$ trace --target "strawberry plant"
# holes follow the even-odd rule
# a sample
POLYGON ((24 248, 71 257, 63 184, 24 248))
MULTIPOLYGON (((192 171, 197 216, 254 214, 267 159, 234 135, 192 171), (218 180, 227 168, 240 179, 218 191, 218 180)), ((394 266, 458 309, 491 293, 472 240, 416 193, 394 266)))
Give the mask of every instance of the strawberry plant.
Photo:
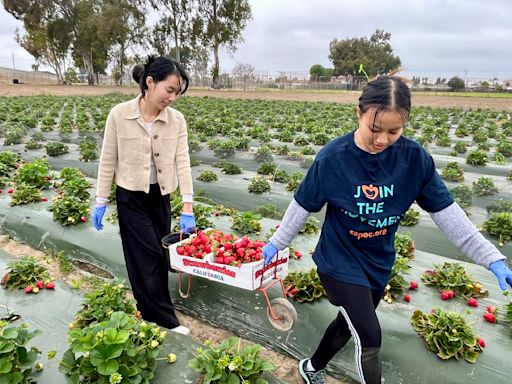
POLYGON ((25 183, 17 184, 16 190, 14 189, 10 203, 11 206, 27 204, 41 201, 43 197, 40 189, 35 186, 25 184, 25 183))
POLYGON ((276 171, 272 174, 270 175, 270 179, 274 181, 275 182, 283 183, 287 183, 290 177, 287 171, 283 169, 276 169, 276 171))
POLYGON ((459 154, 466 153, 467 149, 466 143, 462 141, 457 141, 454 146, 454 150, 459 154))
POLYGON ((299 302, 311 302, 321 298, 327 294, 321 282, 316 269, 313 268, 308 271, 296 271, 288 273, 288 274, 283 281, 287 294, 299 302))
POLYGON ((231 228, 245 235, 245 234, 254 233, 259 234, 261 230, 261 225, 260 221, 262 217, 258 214, 248 211, 243 212, 239 212, 232 217, 232 223, 231 228))
POLYGON ((116 282, 102 284, 103 286, 85 295, 85 301, 80 310, 76 313, 74 321, 70 324, 70 328, 83 328, 96 323, 100 323, 108 319, 113 312, 121 311, 129 315, 136 315, 135 301, 129 298, 128 294, 129 290, 124 284, 116 282))
POLYGON ((218 177, 216 173, 210 170, 203 170, 197 178, 197 180, 199 180, 205 182, 210 182, 217 181, 218 179, 218 177))
POLYGON ((98 157, 98 144, 96 141, 93 137, 86 137, 80 142, 79 147, 80 152, 81 156, 81 160, 88 162, 92 160, 96 160, 98 157))
POLYGON ((512 239, 512 212, 497 212, 490 214, 488 219, 483 222, 482 226, 483 230, 484 230, 491 235, 498 238, 500 247, 512 239))
POLYGON ((161 331, 157 325, 139 320, 135 317, 126 313, 119 311, 110 314, 104 321, 82 328, 71 328, 68 332, 69 349, 64 353, 59 365, 59 370, 69 376, 72 382, 85 384, 100 383, 132 383, 149 384, 154 376, 157 358, 166 335, 166 331, 161 331))
POLYGON ((50 166, 48 161, 41 159, 37 159, 33 161, 22 165, 18 168, 17 173, 15 179, 16 183, 23 183, 39 189, 44 189, 49 187, 51 178, 49 175, 50 166))
POLYGON ((25 148, 29 150, 31 150, 38 149, 42 147, 42 144, 39 142, 34 140, 30 140, 25 143, 25 148))
POLYGON ((196 371, 204 374, 202 384, 240 383, 255 384, 268 384, 267 380, 263 379, 261 376, 264 372, 274 370, 275 366, 260 356, 261 345, 255 344, 249 345, 242 347, 240 338, 231 337, 216 347, 211 340, 206 340, 205 343, 206 348, 198 348, 194 358, 189 361, 188 367, 196 371))
POLYGON ((6 288, 11 290, 24 289, 27 287, 36 287, 37 282, 44 282, 44 284, 50 281, 50 277, 48 271, 42 266, 36 263, 35 259, 31 257, 28 257, 8 263, 8 271, 2 279, 2 285, 6 288))
POLYGON ((486 165, 488 159, 486 151, 484 151, 479 149, 477 150, 473 150, 469 152, 466 159, 466 163, 472 165, 478 166, 479 165, 486 165))
POLYGON ((265 178, 261 176, 257 176, 252 178, 251 177, 248 187, 248 191, 252 193, 261 193, 268 192, 271 190, 271 186, 265 178))
POLYGON ((254 159, 258 162, 271 162, 273 161, 273 157, 272 152, 269 146, 267 145, 261 145, 257 150, 256 154, 254 155, 254 159))
POLYGON ((10 170, 15 169, 22 160, 21 155, 18 154, 11 151, 3 151, 1 152, 0 153, 0 164, 6 166, 8 170, 10 170))
POLYGON ((90 204, 88 200, 83 200, 78 197, 66 194, 62 194, 53 199, 52 205, 49 207, 49 211, 53 212, 53 220, 58 222, 64 226, 71 225, 75 225, 85 221, 81 218, 87 218, 90 211, 90 204))
POLYGON ((296 191, 298 187, 302 181, 305 175, 304 173, 300 172, 292 172, 289 176, 287 183, 286 190, 292 192, 296 191))
POLYGON ((435 307, 428 315, 419 310, 415 311, 411 318, 411 323, 414 329, 424 340, 426 348, 437 354, 437 356, 444 360, 454 358, 458 360, 462 357, 467 361, 471 363, 475 363, 479 353, 483 351, 483 347, 484 343, 479 342, 479 337, 475 336, 473 329, 466 321, 464 317, 457 313, 444 311, 435 307))
POLYGON ((257 174, 264 175, 271 175, 276 171, 277 167, 274 163, 270 162, 264 162, 259 166, 257 170, 257 174))
POLYGON ((65 167, 61 169, 60 174, 60 178, 64 180, 64 181, 79 178, 84 178, 85 176, 83 172, 78 168, 70 167, 65 167))
POLYGON ((35 363, 41 352, 38 347, 33 346, 29 349, 26 348, 31 339, 42 334, 39 330, 30 331, 27 324, 23 323, 17 326, 7 327, 7 322, 0 320, 0 382, 5 383, 30 384, 37 381, 33 375, 34 371, 42 370, 42 363, 35 363))
POLYGON ((230 175, 241 174, 242 172, 242 170, 240 166, 234 163, 229 162, 225 161, 222 165, 222 173, 230 175))
POLYGON ((460 182, 464 180, 464 172, 463 170, 457 162, 449 162, 443 169, 441 175, 443 179, 448 181, 455 182, 460 182))
POLYGON ((264 205, 259 205, 254 209, 254 213, 257 214, 261 215, 262 217, 269 218, 276 220, 281 220, 284 214, 284 211, 279 209, 277 205, 273 204, 262 204, 264 205))
POLYGON ((396 232, 394 242, 395 250, 397 255, 411 259, 415 258, 414 257, 415 244, 410 233, 400 233, 396 232))
POLYGON ((498 193, 498 189, 496 187, 492 178, 488 177, 482 177, 480 178, 479 178, 473 182, 473 191, 476 196, 492 195, 498 193))
POLYGON ((320 229, 317 225, 319 222, 319 220, 312 216, 309 216, 306 222, 302 228, 299 231, 300 234, 312 235, 317 234, 320 230, 320 229))
POLYGON ((462 264, 445 262, 443 265, 436 265, 434 270, 426 270, 421 276, 421 280, 427 284, 435 286, 442 292, 453 292, 454 295, 468 299, 471 297, 486 297, 488 293, 479 282, 475 280, 473 276, 467 274, 462 264))
POLYGON ((232 140, 223 140, 216 139, 208 141, 208 147, 214 151, 214 155, 219 158, 224 159, 235 154, 236 143, 232 140))
POLYGON ((403 277, 403 273, 407 271, 411 267, 406 264, 410 261, 407 257, 396 256, 390 277, 386 286, 384 290, 383 298, 389 305, 399 296, 403 294, 405 290, 409 285, 403 277))
POLYGON ((46 150, 48 156, 57 156, 69 152, 68 146, 61 142, 51 141, 52 142, 48 142, 45 146, 46 150))
POLYGON ((505 199, 501 198, 487 206, 486 209, 488 213, 507 212, 512 212, 512 200, 510 199, 505 199))
POLYGON ((473 198, 473 193, 470 187, 466 185, 461 185, 451 189, 450 191, 455 200, 464 210, 470 206, 471 206, 473 198))
POLYGON ((412 208, 409 208, 405 213, 403 218, 401 219, 400 224, 400 225, 405 226, 413 226, 419 223, 420 212, 412 208))

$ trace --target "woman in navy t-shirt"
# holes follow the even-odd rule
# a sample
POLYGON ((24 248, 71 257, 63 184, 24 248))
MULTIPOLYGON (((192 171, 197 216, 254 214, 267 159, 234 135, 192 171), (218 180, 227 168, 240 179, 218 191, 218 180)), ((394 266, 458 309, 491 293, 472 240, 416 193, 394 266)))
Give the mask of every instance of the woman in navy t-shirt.
POLYGON ((454 244, 475 261, 495 273, 503 290, 512 284, 512 272, 506 264, 505 258, 489 241, 485 239, 454 200, 436 170, 432 157, 416 142, 403 136, 403 128, 410 114, 411 100, 409 87, 397 77, 381 76, 364 86, 356 111, 359 124, 358 129, 332 141, 319 152, 289 206, 280 227, 262 250, 267 264, 279 250, 288 246, 312 212, 318 212, 327 204, 325 219, 319 241, 313 255, 321 279, 331 303, 339 308, 338 316, 328 327, 316 351, 311 358, 299 361, 299 370, 306 383, 324 384, 325 367, 335 354, 354 336, 356 365, 362 383, 373 384, 381 382, 381 330, 375 310, 381 299, 392 269, 395 257, 394 240, 399 222, 414 201, 431 214, 433 220, 454 244))

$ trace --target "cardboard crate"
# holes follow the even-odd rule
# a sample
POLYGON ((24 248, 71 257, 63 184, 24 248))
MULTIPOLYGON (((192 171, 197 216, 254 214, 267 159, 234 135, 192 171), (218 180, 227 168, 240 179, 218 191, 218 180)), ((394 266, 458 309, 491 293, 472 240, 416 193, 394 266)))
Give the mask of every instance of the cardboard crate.
POLYGON ((288 270, 289 254, 289 249, 286 248, 279 252, 274 258, 269 265, 264 266, 264 260, 260 260, 255 262, 241 264, 240 266, 233 266, 222 264, 213 263, 213 254, 211 253, 201 259, 179 255, 175 249, 188 240, 184 240, 180 242, 173 244, 169 247, 170 260, 172 268, 195 276, 199 276, 210 280, 248 290, 255 290, 271 281, 275 276, 283 278, 286 276, 288 270))

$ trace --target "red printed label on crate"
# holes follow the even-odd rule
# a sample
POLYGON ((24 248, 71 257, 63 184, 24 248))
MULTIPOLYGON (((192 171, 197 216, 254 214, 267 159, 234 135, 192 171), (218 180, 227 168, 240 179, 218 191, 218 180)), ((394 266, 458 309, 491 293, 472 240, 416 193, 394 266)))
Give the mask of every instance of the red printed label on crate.
POLYGON ((285 259, 280 259, 273 262, 269 264, 263 268, 257 271, 256 270, 255 277, 257 278, 264 274, 267 270, 271 269, 278 266, 282 264, 286 264, 288 262, 288 258, 283 258, 285 259))
POLYGON ((224 266, 214 265, 207 262, 193 261, 194 260, 183 259, 183 264, 184 266, 201 268, 203 269, 215 271, 226 275, 235 278, 236 276, 236 272, 229 270, 224 266))

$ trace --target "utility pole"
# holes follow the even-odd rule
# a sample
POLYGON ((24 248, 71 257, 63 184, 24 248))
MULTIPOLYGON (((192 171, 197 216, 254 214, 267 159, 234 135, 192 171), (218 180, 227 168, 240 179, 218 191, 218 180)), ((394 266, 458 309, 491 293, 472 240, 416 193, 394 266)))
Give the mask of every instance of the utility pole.
POLYGON ((11 52, 12 56, 13 69, 15 70, 16 68, 15 67, 15 63, 14 56, 13 52, 11 52))

